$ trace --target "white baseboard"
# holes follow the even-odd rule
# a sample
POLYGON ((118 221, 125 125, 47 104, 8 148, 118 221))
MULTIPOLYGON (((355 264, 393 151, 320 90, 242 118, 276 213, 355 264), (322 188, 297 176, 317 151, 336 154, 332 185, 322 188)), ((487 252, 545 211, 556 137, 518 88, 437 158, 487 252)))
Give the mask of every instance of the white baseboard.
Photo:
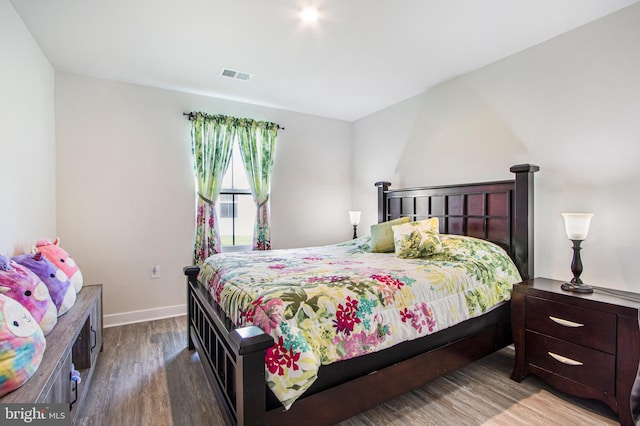
POLYGON ((177 305, 151 309, 127 312, 115 314, 103 315, 103 327, 106 328, 136 323, 187 315, 186 304, 177 305))

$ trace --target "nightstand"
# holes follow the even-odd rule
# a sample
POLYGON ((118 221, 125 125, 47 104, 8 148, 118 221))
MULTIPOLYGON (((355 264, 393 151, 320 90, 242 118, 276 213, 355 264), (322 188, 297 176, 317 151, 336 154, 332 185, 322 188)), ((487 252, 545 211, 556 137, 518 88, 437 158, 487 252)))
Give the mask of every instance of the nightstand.
POLYGON ((577 396, 601 400, 615 411, 623 425, 634 425, 640 409, 640 381, 639 377, 640 351, 640 329, 639 324, 640 294, 595 287, 593 294, 577 294, 560 290, 562 282, 543 278, 536 278, 514 285, 511 300, 512 331, 515 348, 515 363, 511 378, 519 382, 529 374, 534 374, 561 391, 577 396))

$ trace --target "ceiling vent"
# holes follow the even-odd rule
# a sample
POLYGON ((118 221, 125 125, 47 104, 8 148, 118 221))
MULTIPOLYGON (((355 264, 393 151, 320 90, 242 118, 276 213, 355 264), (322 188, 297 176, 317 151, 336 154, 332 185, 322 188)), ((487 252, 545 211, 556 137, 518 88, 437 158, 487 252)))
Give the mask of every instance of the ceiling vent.
POLYGON ((221 73, 220 71, 220 76, 225 77, 241 80, 245 81, 250 80, 253 76, 253 74, 248 73, 230 69, 228 68, 222 68, 221 73))

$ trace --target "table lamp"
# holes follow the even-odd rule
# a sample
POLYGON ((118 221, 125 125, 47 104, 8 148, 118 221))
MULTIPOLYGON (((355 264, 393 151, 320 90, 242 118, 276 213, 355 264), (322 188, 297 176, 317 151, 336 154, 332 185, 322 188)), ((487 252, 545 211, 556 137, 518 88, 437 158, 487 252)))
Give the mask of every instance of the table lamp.
POLYGON ((586 238, 589 230, 591 218, 594 216, 590 213, 561 213, 564 218, 566 234, 573 244, 573 256, 571 264, 571 269, 573 276, 570 282, 566 282, 560 287, 564 290, 579 293, 593 293, 593 288, 589 285, 584 283, 580 278, 583 268, 582 262, 580 256, 581 244, 586 238))

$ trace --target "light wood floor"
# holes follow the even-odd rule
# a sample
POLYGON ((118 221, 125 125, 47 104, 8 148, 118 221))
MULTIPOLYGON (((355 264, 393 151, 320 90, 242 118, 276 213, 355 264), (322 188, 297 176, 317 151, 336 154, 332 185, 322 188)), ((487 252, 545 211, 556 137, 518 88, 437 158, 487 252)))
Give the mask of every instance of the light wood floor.
MULTIPOLYGON (((112 425, 173 425, 180 426, 225 424, 205 377, 197 354, 186 349, 186 317, 174 318, 104 329, 104 350, 100 355, 85 407, 78 424, 107 426, 112 425)), ((340 426, 384 425, 616 425, 615 417, 607 407, 599 402, 572 398, 553 390, 535 377, 529 377, 519 384, 509 379, 513 361, 513 351, 507 348, 404 395, 342 422, 340 426)))

